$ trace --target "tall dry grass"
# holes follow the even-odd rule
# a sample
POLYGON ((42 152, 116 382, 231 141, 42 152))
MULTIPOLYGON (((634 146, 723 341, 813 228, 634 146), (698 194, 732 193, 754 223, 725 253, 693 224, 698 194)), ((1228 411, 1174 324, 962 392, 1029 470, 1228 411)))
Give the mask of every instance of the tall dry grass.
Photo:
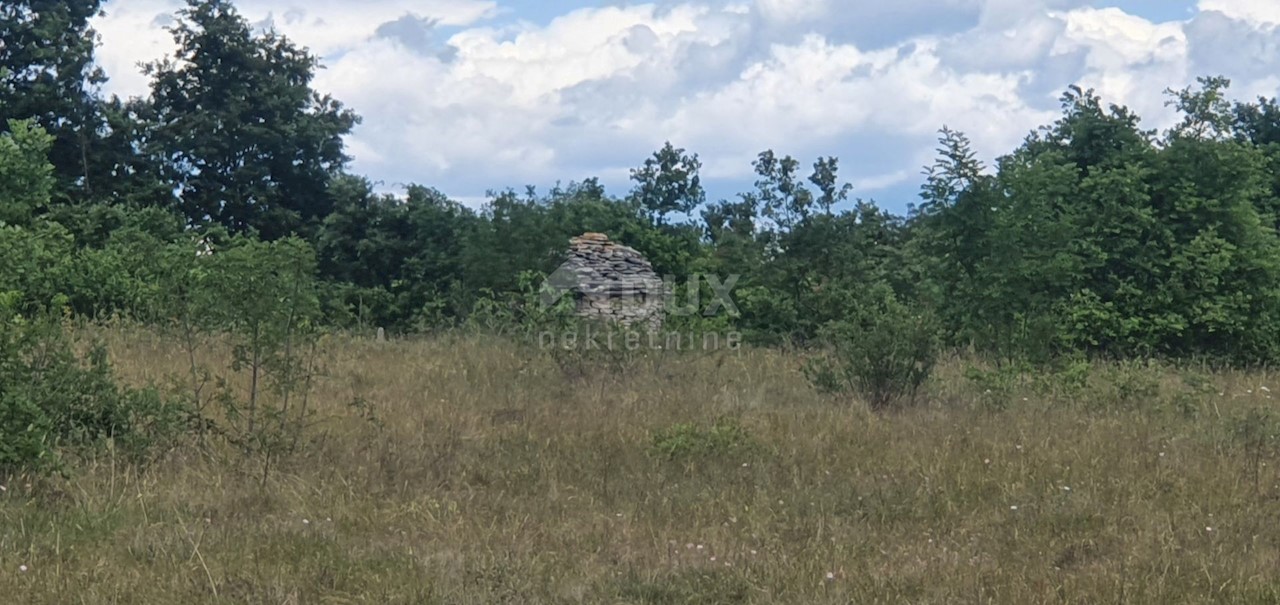
MULTIPOLYGON (((254 466, 225 448, 185 448, 144 469, 126 465, 108 449, 74 464, 63 480, 8 479, 0 501, 0 600, 13 603, 798 603, 1280 603, 1280 491, 1269 417, 1271 376, 1265 373, 1194 372, 1163 367, 1095 366, 1083 385, 1033 377, 997 394, 964 377, 966 361, 945 363, 918 406, 883 414, 813 392, 793 355, 759 350, 627 359, 622 373, 600 370, 568 374, 548 355, 481 338, 446 338, 386 343, 339 337, 324 343, 325 376, 313 397, 319 414, 302 450, 260 484, 254 466), (727 440, 710 439, 716 425, 734 427, 727 440)), ((186 370, 176 343, 143 329, 104 329, 117 368, 130 383, 164 382, 186 370)), ((209 363, 226 363, 216 348, 207 352, 209 363)))

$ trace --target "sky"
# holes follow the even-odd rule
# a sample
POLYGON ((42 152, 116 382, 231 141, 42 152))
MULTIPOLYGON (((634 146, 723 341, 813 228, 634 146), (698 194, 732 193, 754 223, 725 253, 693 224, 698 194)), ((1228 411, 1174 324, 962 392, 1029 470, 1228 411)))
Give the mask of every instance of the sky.
MULTIPOLYGON (((587 2, 570 0, 238 0, 239 11, 259 28, 274 28, 322 58, 313 87, 337 98, 364 118, 347 140, 351 169, 393 192, 410 183, 432 186, 469 205, 481 205, 488 191, 599 178, 614 195, 629 190, 628 173, 667 141, 700 156, 709 199, 729 198, 753 185, 751 161, 763 149, 794 157, 809 167, 819 157, 840 157, 841 177, 855 186, 853 195, 899 213, 917 201, 922 168, 932 162, 938 129, 945 125, 968 134, 981 158, 988 162, 1014 149, 1030 131, 1057 118, 1061 93, 1071 84, 1094 89, 1108 102, 1127 105, 1143 117, 1146 128, 1167 128, 1175 121, 1162 91, 1191 85, 1199 75, 1226 75, 1235 97, 1280 96, 1280 0, 680 0, 587 2)), ((95 25, 102 38, 97 57, 111 78, 105 92, 126 97, 146 94, 147 81, 137 66, 173 50, 166 28, 182 0, 109 0, 95 25)))

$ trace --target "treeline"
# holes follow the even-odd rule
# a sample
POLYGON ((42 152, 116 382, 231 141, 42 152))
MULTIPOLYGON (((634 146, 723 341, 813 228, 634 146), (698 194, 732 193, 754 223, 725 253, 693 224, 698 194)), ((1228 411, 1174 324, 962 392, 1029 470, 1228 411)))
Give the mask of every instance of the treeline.
POLYGON ((23 314, 58 305, 87 317, 121 313, 151 320, 170 320, 160 258, 186 258, 266 242, 289 242, 290 257, 313 269, 323 321, 335 326, 380 326, 402 331, 442 329, 527 302, 528 287, 557 266, 570 236, 602 231, 646 254, 661 275, 741 275, 733 292, 740 315, 698 319, 710 326, 739 329, 753 342, 808 344, 841 333, 902 334, 916 344, 927 338, 1001 359, 1047 361, 1068 356, 1206 358, 1241 363, 1269 363, 1280 344, 1280 108, 1275 99, 1230 100, 1227 80, 1206 77, 1195 88, 1166 92, 1183 120, 1167 132, 1146 131, 1131 110, 1106 104, 1092 92, 1072 87, 1062 98, 1062 115, 989 167, 978 161, 962 133, 943 129, 936 162, 927 169, 919 203, 899 217, 858 198, 840 178, 837 158, 819 158, 811 164, 766 150, 754 161, 755 187, 728 200, 706 200, 697 155, 668 144, 632 171, 632 190, 618 196, 592 178, 546 191, 497 191, 476 211, 427 186, 411 186, 403 197, 379 193, 369 180, 347 172, 343 139, 359 121, 348 108, 310 88, 318 60, 286 38, 255 32, 226 0, 189 0, 172 29, 178 47, 173 57, 145 66, 152 83, 148 96, 124 100, 100 95, 104 76, 94 65, 90 19, 101 9, 99 0, 20 0, 0 5, 0 123, 0 288, 23 314))

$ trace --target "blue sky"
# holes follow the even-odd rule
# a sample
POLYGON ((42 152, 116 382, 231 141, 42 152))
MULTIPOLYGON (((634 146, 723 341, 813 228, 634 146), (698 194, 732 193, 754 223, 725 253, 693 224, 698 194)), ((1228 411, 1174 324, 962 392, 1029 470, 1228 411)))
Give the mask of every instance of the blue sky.
MULTIPOLYGON (((987 162, 1012 149, 1033 128, 1056 118, 1058 95, 1071 83, 1097 89, 1108 101, 1131 106, 1155 129, 1172 123, 1161 90, 1188 85, 1197 75, 1228 75, 1239 97, 1280 95, 1280 3, 1275 0, 684 0, 589 2, 566 0, 242 0, 236 4, 249 20, 281 31, 321 56, 325 67, 314 84, 361 113, 365 121, 348 140, 354 170, 394 190, 409 182, 433 186, 469 204, 482 204, 487 190, 598 177, 616 194, 628 189, 627 171, 668 140, 701 155, 711 198, 728 197, 751 186, 751 159, 764 148, 794 156, 808 166, 819 156, 841 157, 842 176, 855 185, 855 194, 900 213, 916 200, 922 167, 931 160, 936 130, 944 125, 966 132, 987 162)), ((145 93, 146 83, 135 63, 161 57, 172 44, 162 26, 181 0, 110 0, 97 26, 104 40, 98 56, 112 78, 107 91, 125 96, 145 93)))
POLYGON ((1130 14, 1137 15, 1153 21, 1163 21, 1182 20, 1193 16, 1196 10, 1196 2, 1192 0, 1112 0, 1098 2, 1094 5, 1100 7, 1116 7, 1130 14))

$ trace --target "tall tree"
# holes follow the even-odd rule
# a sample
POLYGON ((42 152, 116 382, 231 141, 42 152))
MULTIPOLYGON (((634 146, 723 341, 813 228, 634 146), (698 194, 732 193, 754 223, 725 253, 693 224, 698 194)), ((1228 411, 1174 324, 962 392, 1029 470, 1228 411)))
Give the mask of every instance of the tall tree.
POLYGON ((168 177, 180 190, 180 207, 190 222, 218 222, 234 232, 254 230, 268 240, 296 233, 310 235, 332 208, 326 189, 331 178, 349 159, 344 153, 342 137, 358 123, 358 118, 335 99, 315 92, 310 86, 319 63, 314 56, 273 31, 257 35, 227 0, 190 0, 171 31, 178 47, 174 57, 148 65, 146 71, 153 78, 151 99, 156 127, 149 145, 170 160, 168 177))
MULTIPOLYGON (((756 183, 757 194, 762 206, 763 215, 772 220, 776 227, 783 231, 789 230, 801 221, 809 217, 814 200, 812 193, 805 187, 798 171, 801 164, 789 155, 779 158, 771 149, 760 153, 753 163, 758 179, 756 183)), ((819 174, 819 186, 826 185, 821 180, 825 176, 819 174)), ((834 188, 835 176, 831 173, 832 185, 834 188)))
POLYGON ((647 212, 654 223, 665 223, 671 213, 690 213, 706 200, 700 177, 701 162, 696 154, 690 154, 668 142, 641 166, 631 171, 631 180, 635 182, 632 196, 647 212))
POLYGON ((830 215, 834 206, 847 200, 853 188, 851 184, 847 183, 841 184, 838 177, 838 158, 834 157, 818 158, 814 165, 814 171, 809 180, 819 191, 816 203, 826 215, 830 215))
POLYGON ((60 200, 81 200, 99 185, 93 177, 88 161, 102 123, 97 101, 97 88, 107 79, 93 61, 97 35, 90 26, 90 20, 100 13, 102 0, 7 0, 0 3, 0 31, 3 35, 0 45, 0 131, 7 129, 9 120, 33 119, 54 137, 49 157, 59 179, 53 196, 60 200))

